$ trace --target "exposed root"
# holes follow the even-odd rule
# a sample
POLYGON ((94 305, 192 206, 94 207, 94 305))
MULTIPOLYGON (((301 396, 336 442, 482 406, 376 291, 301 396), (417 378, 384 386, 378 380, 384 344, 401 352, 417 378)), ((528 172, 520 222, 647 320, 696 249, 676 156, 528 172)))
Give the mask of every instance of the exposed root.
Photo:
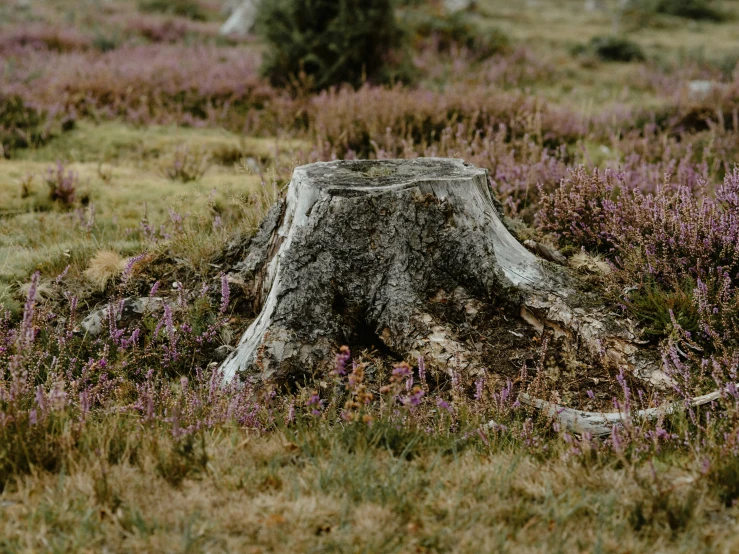
MULTIPOLYGON (((686 406, 684 402, 672 402, 659 407, 640 410, 633 412, 595 412, 583 411, 565 407, 558 404, 535 398, 522 392, 519 396, 520 402, 540 410, 548 417, 557 421, 564 430, 580 434, 588 433, 593 436, 602 436, 611 434, 614 428, 634 419, 648 421, 656 420, 679 411, 686 406)), ((693 398, 688 404, 693 407, 704 405, 714 401, 721 397, 724 391, 719 390, 693 398)), ((486 425, 490 427, 495 426, 495 422, 491 422, 486 425)))

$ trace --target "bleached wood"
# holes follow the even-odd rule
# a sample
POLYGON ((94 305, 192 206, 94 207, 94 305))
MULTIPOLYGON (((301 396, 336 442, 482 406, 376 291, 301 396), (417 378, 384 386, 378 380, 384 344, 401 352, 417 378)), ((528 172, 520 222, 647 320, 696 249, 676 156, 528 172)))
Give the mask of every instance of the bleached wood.
MULTIPOLYGON (((602 436, 611 434, 614 427, 628 421, 647 421, 670 415, 685 408, 686 404, 682 402, 672 402, 659 407, 640 410, 633 412, 595 412, 583 411, 565 407, 558 404, 535 398, 523 393, 518 396, 521 403, 532 406, 542 411, 546 416, 556 420, 565 431, 581 434, 586 432, 593 436, 602 436)), ((693 407, 704 405, 719 399, 722 394, 721 389, 710 393, 692 398, 688 404, 693 407)))

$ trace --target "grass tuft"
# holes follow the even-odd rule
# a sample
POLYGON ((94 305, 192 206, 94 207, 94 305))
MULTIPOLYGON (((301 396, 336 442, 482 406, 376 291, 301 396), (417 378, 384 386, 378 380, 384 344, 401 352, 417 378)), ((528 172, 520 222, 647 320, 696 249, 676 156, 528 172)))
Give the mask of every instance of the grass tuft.
POLYGON ((118 252, 107 250, 101 250, 94 255, 90 260, 88 268, 84 270, 84 275, 88 281, 100 290, 104 290, 109 283, 121 275, 127 264, 127 260, 120 256, 118 252))

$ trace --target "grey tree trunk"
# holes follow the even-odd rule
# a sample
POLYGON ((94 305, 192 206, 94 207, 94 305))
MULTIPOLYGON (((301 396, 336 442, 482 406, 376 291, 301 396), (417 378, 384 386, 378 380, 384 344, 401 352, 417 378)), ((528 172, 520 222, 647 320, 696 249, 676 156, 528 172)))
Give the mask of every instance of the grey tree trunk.
POLYGON ((481 369, 481 353, 460 338, 460 330, 429 307, 438 298, 469 314, 492 302, 504 307, 512 323, 523 320, 540 332, 554 333, 579 360, 626 367, 638 378, 658 384, 665 379, 653 354, 638 347, 631 323, 605 311, 600 299, 584 290, 565 268, 535 256, 514 238, 504 224, 488 185, 487 171, 454 159, 427 158, 414 160, 340 161, 297 167, 284 200, 273 207, 235 270, 239 278, 252 286, 260 313, 221 368, 226 381, 238 375, 267 379, 301 379, 332 366, 335 351, 341 344, 368 343, 368 337, 394 354, 412 361, 423 355, 427 366, 443 372, 452 366, 471 376, 481 369))

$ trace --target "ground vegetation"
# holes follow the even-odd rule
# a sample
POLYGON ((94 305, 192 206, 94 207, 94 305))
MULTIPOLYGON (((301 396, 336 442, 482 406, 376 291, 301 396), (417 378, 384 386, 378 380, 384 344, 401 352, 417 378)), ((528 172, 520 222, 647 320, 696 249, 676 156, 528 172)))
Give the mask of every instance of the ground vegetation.
MULTIPOLYGON (((735 551, 739 466, 739 276, 739 173, 739 82, 735 69, 739 44, 731 19, 739 10, 737 1, 711 3, 729 22, 662 12, 631 21, 614 0, 584 11, 582 0, 543 4, 481 0, 460 21, 445 21, 441 3, 404 3, 397 12, 415 74, 413 85, 356 80, 322 89, 277 86, 260 75, 265 45, 255 36, 237 39, 218 36, 221 13, 213 1, 187 1, 163 10, 154 2, 82 3, 63 1, 0 4, 0 545, 5 551, 80 550, 301 551, 318 550, 454 552, 492 551, 735 551), (645 388, 627 372, 595 370, 562 357, 554 337, 529 332, 492 304, 481 311, 504 352, 514 342, 520 355, 491 358, 476 379, 465 380, 452 362, 444 377, 431 376, 423 360, 392 357, 368 344, 349 344, 331 354, 333 371, 321 380, 306 379, 287 388, 268 384, 221 385, 218 365, 256 314, 249 284, 232 279, 230 269, 299 164, 336 159, 419 157, 458 157, 485 169, 512 233, 560 251, 569 267, 616 313, 637 323, 644 346, 658 354, 672 385, 661 392, 645 388), (523 393, 582 410, 621 411, 625 420, 604 438, 574 433, 519 399, 523 393), (644 56, 616 62, 576 52, 597 37, 624 35, 644 56), (668 403, 680 405, 670 416, 644 421, 636 412, 668 403), (105 307, 104 326, 84 326, 86 317, 105 307), (713 402, 696 408, 691 398, 720 390, 713 402), (131 299, 148 299, 140 314, 125 310, 131 299), (440 19, 439 27, 412 23, 432 16, 440 19)), ((435 307, 463 330, 471 348, 481 339, 465 313, 449 313, 441 296, 435 307)))

